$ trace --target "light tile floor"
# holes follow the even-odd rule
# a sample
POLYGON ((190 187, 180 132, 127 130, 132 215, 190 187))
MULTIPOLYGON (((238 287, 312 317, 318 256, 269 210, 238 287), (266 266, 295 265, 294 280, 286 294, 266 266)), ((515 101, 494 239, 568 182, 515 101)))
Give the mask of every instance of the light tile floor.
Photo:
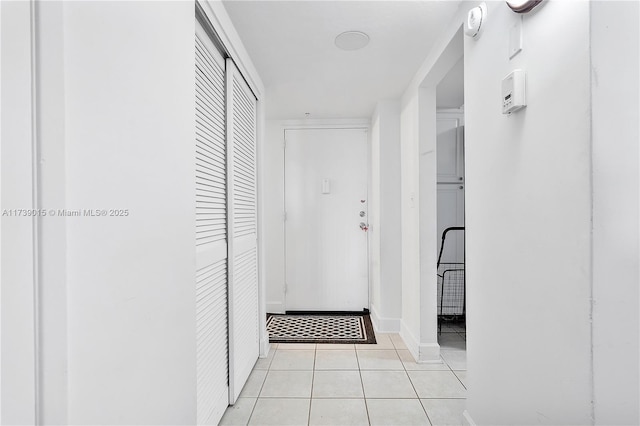
POLYGON ((439 340, 441 347, 442 363, 416 364, 398 334, 377 334, 377 345, 311 344, 274 344, 267 358, 259 359, 236 404, 228 408, 220 425, 394 425, 461 425, 466 399, 466 348, 464 327, 444 324, 439 340))

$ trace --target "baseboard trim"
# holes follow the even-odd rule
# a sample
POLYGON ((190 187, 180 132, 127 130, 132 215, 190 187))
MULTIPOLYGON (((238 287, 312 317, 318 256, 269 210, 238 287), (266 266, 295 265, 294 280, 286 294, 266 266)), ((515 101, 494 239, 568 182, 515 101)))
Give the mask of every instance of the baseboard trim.
POLYGON ((259 357, 261 358, 265 358, 268 356, 271 346, 269 341, 269 337, 267 332, 266 335, 267 336, 263 336, 260 342, 260 346, 259 357))
POLYGON ((405 344, 415 360, 419 360, 419 342, 410 330, 404 321, 405 320, 401 320, 401 327, 400 334, 405 343, 405 344))
POLYGON ((440 346, 436 343, 420 343, 414 334, 413 334, 404 321, 401 321, 401 329, 400 334, 409 350, 417 363, 442 363, 442 359, 440 357, 440 346))
POLYGON ((429 344, 423 343, 425 344, 420 344, 419 349, 420 356, 417 362, 420 363, 442 363, 442 360, 440 356, 440 345, 437 343, 433 343, 429 344))
POLYGON ((401 318, 384 318, 380 316, 377 309, 375 305, 371 305, 371 318, 374 328, 376 332, 385 333, 399 333, 401 330, 401 318))

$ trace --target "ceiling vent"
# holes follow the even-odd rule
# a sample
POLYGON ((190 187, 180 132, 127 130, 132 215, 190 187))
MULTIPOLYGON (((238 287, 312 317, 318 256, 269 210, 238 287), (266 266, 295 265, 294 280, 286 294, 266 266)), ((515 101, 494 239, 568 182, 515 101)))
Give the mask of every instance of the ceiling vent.
POLYGON ((366 33, 358 31, 347 31, 338 35, 335 39, 335 43, 337 47, 343 50, 348 51, 358 50, 364 48, 369 42, 369 37, 366 33))

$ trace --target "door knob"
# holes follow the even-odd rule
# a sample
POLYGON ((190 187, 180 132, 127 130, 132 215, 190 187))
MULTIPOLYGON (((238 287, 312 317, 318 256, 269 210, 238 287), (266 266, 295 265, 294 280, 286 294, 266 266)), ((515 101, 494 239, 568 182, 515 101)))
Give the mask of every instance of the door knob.
POLYGON ((363 222, 360 222, 359 227, 360 225, 360 229, 366 232, 368 229, 368 225, 363 222))

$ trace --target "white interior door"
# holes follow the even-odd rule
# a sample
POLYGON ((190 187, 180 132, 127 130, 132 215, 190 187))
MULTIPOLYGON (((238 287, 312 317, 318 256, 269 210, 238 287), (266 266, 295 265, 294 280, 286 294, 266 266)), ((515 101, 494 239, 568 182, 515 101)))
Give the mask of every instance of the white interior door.
POLYGON ((286 309, 312 311, 359 311, 368 307, 368 272, 367 231, 360 228, 360 223, 368 224, 367 197, 367 131, 363 129, 302 129, 285 131, 286 275, 286 309))
POLYGON ((197 424, 218 424, 229 402, 228 373, 227 286, 227 228, 226 197, 227 189, 226 166, 225 121, 225 62, 200 24, 196 22, 196 136, 195 157, 196 179, 196 284, 197 358, 197 424))
POLYGON ((227 59, 227 163, 229 184, 228 188, 229 240, 229 342, 230 346, 229 367, 229 395, 231 404, 235 403, 259 355, 258 257, 257 246, 257 179, 256 142, 257 108, 256 99, 232 60, 227 59))

